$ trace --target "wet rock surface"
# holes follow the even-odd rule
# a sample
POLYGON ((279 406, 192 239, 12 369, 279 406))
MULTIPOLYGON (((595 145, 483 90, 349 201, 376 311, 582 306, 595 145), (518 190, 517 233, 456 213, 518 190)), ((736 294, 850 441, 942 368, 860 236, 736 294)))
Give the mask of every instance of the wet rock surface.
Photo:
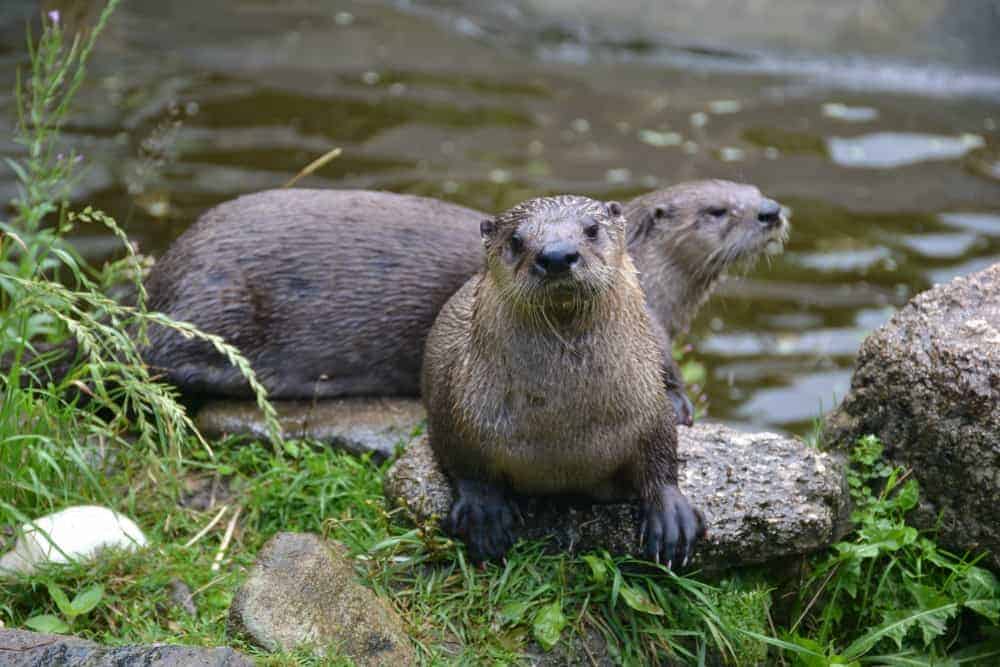
POLYGON ((234 597, 229 616, 229 632, 269 651, 303 648, 310 649, 319 657, 348 656, 359 665, 390 665, 397 667, 416 663, 415 654, 404 632, 402 622, 393 610, 370 590, 359 583, 351 561, 339 545, 326 542, 316 535, 301 533, 279 533, 262 548, 246 581, 234 597))
MULTIPOLYGON (((694 558, 694 566, 712 570, 759 563, 821 549, 841 536, 847 529, 848 500, 842 458, 811 449, 799 440, 771 433, 742 433, 717 424, 702 424, 679 430, 680 488, 705 514, 710 532, 694 558)), ((519 538, 548 540, 555 550, 579 552, 604 548, 612 552, 638 554, 638 503, 598 504, 547 498, 544 502, 528 499, 522 502, 525 523, 516 529, 519 538)), ((408 505, 417 520, 446 515, 453 501, 453 489, 436 462, 425 436, 413 443, 388 472, 384 489, 391 503, 408 505)))
MULTIPOLYGON (((296 439, 313 439, 356 454, 371 452, 378 458, 385 458, 393 454, 397 444, 408 442, 415 426, 425 417, 419 401, 406 399, 378 399, 348 399, 311 402, 301 401, 278 401, 274 402, 285 437, 296 439)), ((199 412, 196 419, 198 427, 207 437, 216 438, 228 435, 244 435, 267 440, 267 430, 262 416, 254 403, 249 401, 220 401, 206 404, 199 412)))
POLYGON ((850 391, 841 405, 827 420, 828 441, 844 448, 868 433, 881 438, 887 458, 910 469, 921 486, 921 505, 913 512, 916 523, 928 528, 940 524, 940 538, 945 544, 960 551, 986 549, 993 553, 986 563, 1000 569, 1000 263, 990 268, 936 287, 919 295, 862 344, 850 391))
POLYGON ((86 640, 71 636, 44 634, 21 630, 0 628, 0 667, 116 667, 133 665, 147 667, 251 667, 255 664, 247 657, 229 648, 204 648, 173 645, 145 645, 108 647, 86 640))

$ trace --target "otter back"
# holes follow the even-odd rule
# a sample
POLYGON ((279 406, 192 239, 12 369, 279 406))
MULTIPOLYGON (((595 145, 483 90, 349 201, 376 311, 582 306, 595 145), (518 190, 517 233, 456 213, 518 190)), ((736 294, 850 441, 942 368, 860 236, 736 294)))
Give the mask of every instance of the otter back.
MULTIPOLYGON (((421 355, 425 338, 443 302, 482 264, 481 249, 475 232, 481 213, 433 199, 380 192, 290 189, 259 192, 217 206, 186 231, 156 264, 147 282, 150 308, 193 323, 239 347, 273 398, 298 398, 375 394, 418 395, 421 355)), ((169 330, 155 328, 150 331, 151 345, 142 352, 145 360, 186 393, 247 396, 250 390, 238 372, 205 343, 188 340, 169 330)))

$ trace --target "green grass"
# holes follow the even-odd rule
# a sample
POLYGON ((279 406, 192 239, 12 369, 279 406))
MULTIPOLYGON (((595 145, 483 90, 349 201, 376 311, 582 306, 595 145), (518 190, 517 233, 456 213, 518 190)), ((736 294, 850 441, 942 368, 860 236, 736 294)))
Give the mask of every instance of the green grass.
MULTIPOLYGON (((1000 590, 993 575, 966 559, 949 554, 905 522, 920 493, 906 472, 884 464, 878 442, 867 438, 855 448, 851 481, 857 531, 827 551, 785 568, 741 571, 722 578, 683 576, 635 560, 598 553, 570 556, 547 553, 541 544, 518 543, 505 563, 476 568, 466 561, 463 549, 430 525, 414 526, 400 511, 386 509, 381 487, 385 466, 304 442, 203 441, 170 387, 149 376, 137 352, 147 326, 171 326, 189 335, 206 337, 192 327, 146 311, 140 278, 146 262, 133 254, 115 221, 95 210, 71 211, 66 201, 79 164, 74 154, 61 148, 59 131, 84 76, 87 54, 115 5, 112 1, 85 42, 70 40, 51 22, 31 48, 31 66, 18 83, 20 160, 8 161, 22 187, 11 218, 0 222, 0 348, 10 369, 0 376, 0 526, 12 527, 69 505, 91 503, 109 506, 137 520, 152 545, 138 553, 111 553, 94 562, 55 567, 33 575, 0 579, 0 619, 7 628, 65 624, 73 633, 110 644, 150 642, 237 646, 270 665, 320 664, 305 654, 264 655, 225 636, 229 602, 262 545, 278 531, 313 531, 347 544, 361 580, 394 605, 426 664, 507 664, 522 661, 526 652, 548 650, 589 664, 589 652, 605 651, 621 664, 640 665, 671 660, 689 664, 993 664, 1000 655, 1000 590), (98 224, 123 239, 123 259, 101 267, 87 267, 61 239, 72 226, 98 224), (169 584, 177 579, 192 589, 196 617, 169 603, 169 584), (124 306, 104 296, 112 285, 125 281, 135 286, 136 305, 124 306), (82 351, 73 361, 40 347, 73 337, 82 351), (191 498, 204 488, 217 489, 215 504, 196 503, 191 498), (221 550, 226 525, 239 510, 234 540, 221 550), (216 527, 188 544, 226 506, 216 527)), ((245 359, 218 339, 207 337, 253 380, 245 359)), ((704 370, 690 362, 684 376, 693 384, 704 370)), ((9 548, 14 536, 0 531, 0 547, 9 548)), ((262 389, 258 402, 269 411, 262 389)))

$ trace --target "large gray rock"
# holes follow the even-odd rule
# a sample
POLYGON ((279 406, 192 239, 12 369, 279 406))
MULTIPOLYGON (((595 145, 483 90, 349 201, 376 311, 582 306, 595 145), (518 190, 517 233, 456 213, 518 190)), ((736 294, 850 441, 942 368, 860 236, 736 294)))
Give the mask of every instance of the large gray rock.
MULTIPOLYGON (((842 536, 847 529, 848 500, 843 459, 810 448, 797 439, 769 433, 741 433, 721 425, 703 424, 680 429, 680 488, 707 517, 709 535, 696 554, 694 565, 711 570, 758 563, 821 549, 842 536)), ((546 499, 544 503, 529 500, 522 508, 526 522, 517 528, 517 536, 529 539, 548 539, 554 549, 577 552, 605 548, 612 552, 638 554, 638 503, 579 505, 546 499)), ((418 520, 446 516, 453 500, 453 491, 424 437, 412 443, 386 475, 385 492, 391 502, 408 506, 418 520)))
MULTIPOLYGON (((373 452, 376 458, 383 459, 392 455, 398 444, 408 442, 415 426, 424 418, 424 412, 418 400, 378 398, 374 399, 348 399, 316 401, 273 401, 285 437, 293 439, 312 439, 358 454, 373 452)), ((268 431, 261 414, 254 403, 249 401, 219 401, 206 404, 199 412, 196 419, 198 427, 207 437, 218 438, 227 435, 245 435, 261 439, 268 439, 268 431)))
POLYGON ((44 634, 21 630, 0 628, 0 667, 120 667, 139 664, 144 667, 253 667, 254 663, 247 657, 229 648, 205 648, 158 644, 115 647, 106 647, 90 641, 71 636, 44 634))
POLYGON ((300 649, 310 649, 319 657, 348 656, 359 665, 402 666, 416 663, 415 653, 404 632, 401 620, 388 605, 358 581, 352 564, 341 546, 326 542, 316 535, 300 533, 279 533, 262 548, 246 581, 236 594, 230 609, 229 632, 269 651, 300 649))
POLYGON ((919 526, 936 526, 940 515, 940 539, 957 550, 990 550, 992 567, 1000 569, 1000 263, 985 270, 936 287, 917 296, 862 344, 850 391, 839 408, 827 420, 827 440, 845 448, 865 434, 879 436, 889 459, 910 469, 921 486, 923 502, 913 516, 919 526))

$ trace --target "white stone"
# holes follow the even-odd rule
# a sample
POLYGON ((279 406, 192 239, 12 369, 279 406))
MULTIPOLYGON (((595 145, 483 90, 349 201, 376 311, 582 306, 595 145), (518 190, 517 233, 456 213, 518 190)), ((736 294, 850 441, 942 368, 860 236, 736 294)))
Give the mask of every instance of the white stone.
POLYGON ((39 566, 48 563, 64 563, 92 557, 102 549, 111 547, 132 550, 147 545, 147 539, 137 525, 130 519, 105 507, 97 506, 74 506, 40 518, 22 527, 22 534, 11 551, 0 558, 0 574, 28 574, 35 571, 39 566))

